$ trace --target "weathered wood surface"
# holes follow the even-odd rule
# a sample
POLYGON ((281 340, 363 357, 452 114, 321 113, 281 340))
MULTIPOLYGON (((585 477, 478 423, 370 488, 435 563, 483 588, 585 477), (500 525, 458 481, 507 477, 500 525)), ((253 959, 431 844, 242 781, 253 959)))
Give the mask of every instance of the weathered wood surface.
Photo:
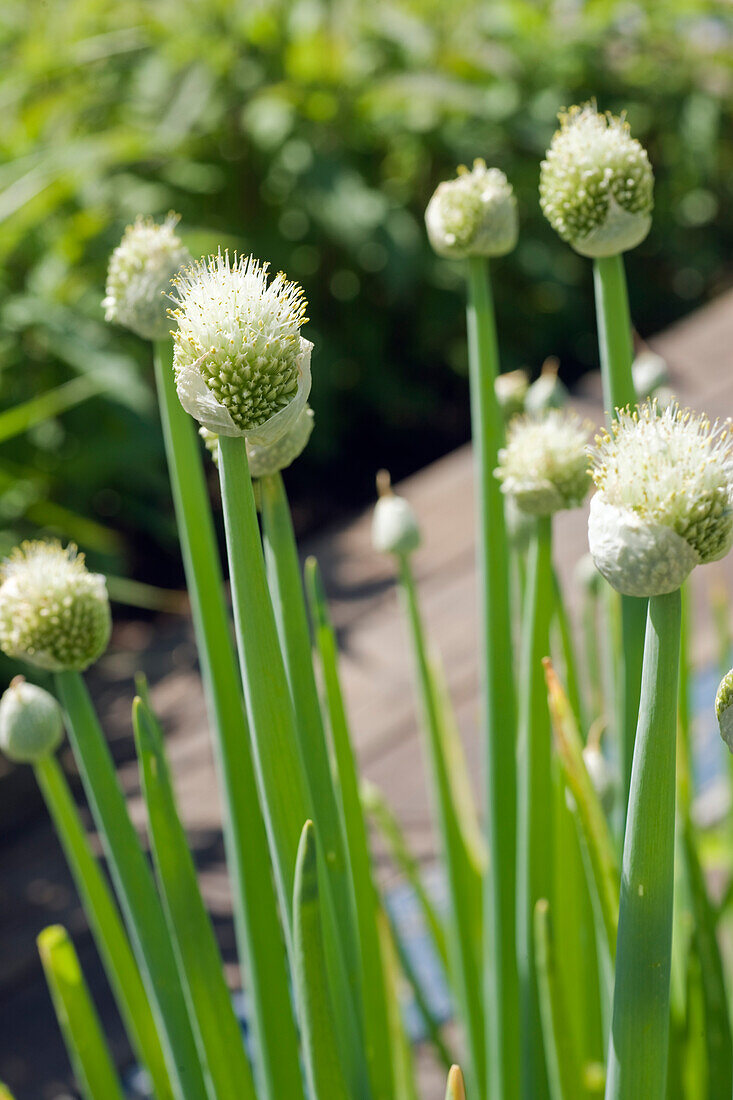
MULTIPOLYGON (((410 660, 390 562, 373 554, 369 536, 370 514, 365 514, 350 523, 329 531, 307 547, 321 562, 342 649, 342 671, 355 741, 364 774, 381 788, 400 817, 415 852, 426 864, 434 858, 435 849, 413 697, 410 660)), ((126 1047, 53 832, 42 814, 4 841, 0 855, 0 1077, 17 1086, 18 1100, 47 1100, 68 1095, 68 1070, 35 954, 34 935, 46 924, 60 919, 74 935, 120 1056, 126 1047)), ((130 738, 129 710, 135 669, 143 667, 151 679, 154 704, 166 727, 178 794, 201 873, 202 884, 228 961, 233 957, 229 899, 220 834, 220 810, 190 629, 178 619, 166 619, 155 625, 127 624, 117 629, 111 650, 96 673, 92 683, 117 759, 136 823, 143 827, 143 814, 130 738)), ((481 764, 476 729, 476 628, 471 451, 465 446, 407 480, 399 489, 414 505, 424 530, 424 545, 414 559, 428 631, 442 654, 472 775, 479 787, 481 764)), ((651 342, 669 361, 674 389, 682 402, 721 418, 733 415, 733 294, 726 295, 651 342)), ((710 586, 723 580, 733 592, 733 554, 724 562, 695 571, 694 590, 698 660, 708 661, 714 651, 707 610, 710 586)), ((569 592, 574 564, 586 549, 586 513, 580 510, 559 516, 556 525, 556 561, 569 592)), ((574 399, 578 409, 598 424, 601 416, 597 375, 574 399)), ((428 1059, 422 1064, 425 1100, 443 1095, 428 1059)), ((380 870, 388 880, 390 871, 380 856, 380 870)))

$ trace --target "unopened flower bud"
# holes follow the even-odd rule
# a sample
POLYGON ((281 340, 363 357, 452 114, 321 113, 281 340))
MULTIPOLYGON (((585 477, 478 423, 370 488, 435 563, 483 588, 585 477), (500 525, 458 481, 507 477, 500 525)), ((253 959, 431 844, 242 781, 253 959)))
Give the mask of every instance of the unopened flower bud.
POLYGON ((427 207, 425 217, 429 240, 433 248, 440 256, 459 259, 471 256, 496 257, 511 252, 517 243, 518 225, 516 200, 512 188, 503 172, 496 168, 488 168, 483 160, 477 159, 470 171, 464 166, 459 167, 457 178, 440 183, 427 207))
POLYGON ((579 587, 585 592, 591 595, 598 595, 602 581, 602 577, 597 568, 593 557, 590 553, 586 553, 577 561, 574 571, 574 578, 579 587))
POLYGON ((606 814, 610 814, 614 804, 617 787, 617 777, 614 769, 597 745, 587 744, 583 750, 583 757, 587 772, 601 804, 606 814))
POLYGON ((506 494, 504 500, 504 508, 507 537, 511 548, 518 553, 522 553, 528 549, 533 535, 536 530, 536 521, 533 516, 519 507, 512 495, 506 494))
POLYGON ((555 357, 549 357, 542 365, 540 376, 530 386, 525 399, 525 410, 529 413, 542 413, 549 409, 556 408, 563 408, 569 400, 569 392, 559 377, 559 360, 555 357))
POLYGON ((127 228, 120 244, 113 252, 109 264, 105 297, 102 303, 107 321, 116 323, 133 331, 144 339, 155 340, 166 338, 170 330, 167 296, 171 288, 171 280, 192 258, 174 231, 179 218, 171 213, 162 224, 157 224, 150 218, 138 217, 133 225, 127 228))
POLYGON ((649 233, 653 203, 653 172, 645 149, 631 134, 625 119, 599 113, 593 103, 575 106, 559 115, 560 126, 541 165, 540 202, 543 213, 560 237, 581 254, 590 257, 606 257, 624 252, 637 246, 649 233))
POLYGON ((10 760, 19 763, 35 763, 56 750, 63 738, 63 726, 61 710, 56 700, 50 693, 18 676, 11 683, 0 700, 0 748, 10 760))
POLYGON ((107 647, 111 628, 110 610, 104 577, 89 572, 73 544, 64 549, 58 541, 30 541, 16 549, 0 568, 0 648, 9 656, 52 671, 83 670, 100 656, 107 647))
POLYGON ((305 407, 311 384, 310 365, 311 344, 299 334, 305 318, 306 303, 301 288, 280 273, 269 280, 268 267, 251 256, 231 259, 220 253, 188 268, 175 279, 177 308, 171 311, 179 326, 174 333, 174 369, 179 397, 184 408, 208 430, 224 436, 244 436, 252 445, 270 445, 290 429, 305 407))
POLYGON ((499 465, 495 473, 502 484, 502 492, 512 496, 520 509, 534 516, 546 516, 560 510, 580 506, 590 486, 586 448, 588 430, 574 413, 560 410, 551 410, 543 416, 523 416, 515 418, 509 426, 506 446, 499 451, 499 465))
POLYGON ((497 376, 494 385, 496 397, 505 421, 509 421, 514 416, 524 411, 525 401, 529 386, 529 380, 526 370, 518 369, 497 376))
POLYGON ((733 668, 721 681, 716 694, 715 709, 721 737, 729 749, 733 754, 733 668))
POLYGON ((590 502, 589 545, 598 569, 617 590, 626 595, 646 597, 668 593, 679 588, 695 565, 717 560, 727 553, 733 541, 733 454, 728 427, 711 426, 708 420, 672 405, 659 414, 655 402, 647 402, 633 411, 621 410, 609 431, 598 435, 592 457, 592 474, 598 491, 590 502))
POLYGON ((421 535, 416 516, 407 500, 394 494, 390 488, 389 475, 386 471, 380 471, 377 481, 380 495, 374 510, 372 524, 372 543, 375 550, 381 553, 388 553, 402 556, 412 554, 421 544, 421 535))
POLYGON ((636 356, 632 365, 632 373, 634 386, 637 396, 641 400, 655 395, 659 388, 667 385, 669 381, 669 374, 666 359, 649 349, 645 349, 636 356))

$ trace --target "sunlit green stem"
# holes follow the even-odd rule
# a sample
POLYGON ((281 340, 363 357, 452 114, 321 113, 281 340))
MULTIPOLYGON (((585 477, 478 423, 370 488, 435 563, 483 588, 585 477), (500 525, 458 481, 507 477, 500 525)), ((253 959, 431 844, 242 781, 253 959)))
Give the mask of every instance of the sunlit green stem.
POLYGON ((606 1095, 606 1100, 663 1100, 665 1094, 669 1025, 670 973, 674 869, 675 766, 680 630, 680 592, 650 598, 646 634, 639 719, 636 736, 623 859, 613 1016, 606 1095))
POLYGON ((149 1073, 157 1100, 166 1100, 173 1095, 158 1035, 142 981, 125 931, 107 881, 92 851, 67 781, 56 757, 51 754, 34 764, 35 774, 63 849, 129 1038, 136 1054, 149 1073))
MULTIPOLYGON (((594 260, 594 282, 604 402, 607 416, 612 419, 616 409, 635 404, 637 397, 632 377, 633 343, 623 256, 617 255, 594 260)), ((622 814, 627 806, 639 703, 647 601, 623 595, 621 602, 622 634, 622 649, 619 668, 619 742, 622 788, 622 814)))
POLYGON ((467 261, 468 295, 467 319, 476 502, 480 640, 481 719, 486 781, 486 830, 489 861, 484 893, 484 1001, 486 1008, 488 1092, 505 1100, 516 1100, 519 1094, 519 1032, 515 926, 516 910, 516 710, 513 676, 513 655, 510 613, 510 583, 503 497, 494 472, 503 436, 503 422, 493 386, 499 367, 495 320, 487 260, 472 258, 467 261))
POLYGON ((433 800, 439 828, 448 883, 451 912, 451 933, 449 944, 452 960, 452 970, 465 1023, 473 1084, 479 1095, 486 1094, 485 1026, 479 986, 475 979, 480 969, 480 946, 477 942, 477 927, 480 923, 480 883, 463 841, 454 804, 454 797, 443 752, 441 727, 413 574, 408 558, 402 555, 398 560, 400 580, 403 592, 415 658, 417 686, 427 738, 426 748, 434 795, 433 800))
POLYGON ((251 750, 214 526, 195 425, 178 400, 172 366, 172 342, 166 341, 155 344, 155 371, 160 412, 179 535, 224 809, 222 819, 227 865, 232 887, 232 906, 239 955, 252 996, 252 1022, 257 1053, 256 1072, 265 1100, 279 1100, 284 1095, 302 1098, 302 1084, 283 944, 266 835, 258 794, 251 750))
POLYGON ((68 732, 89 805, 101 839, 114 885, 165 1053, 169 1077, 179 1100, 204 1100, 206 1092, 191 1025, 186 1009, 178 970, 164 915, 151 873, 128 813, 125 798, 118 782, 113 761, 84 682, 77 672, 65 671, 57 674, 59 697, 66 712, 68 732))
POLYGON ((538 900, 544 898, 553 903, 553 804, 550 721, 542 660, 549 655, 553 596, 551 517, 540 517, 529 553, 523 620, 520 678, 521 685, 518 758, 519 765, 517 919, 517 931, 521 1008, 522 1064, 523 1068, 522 1087, 525 1100, 539 1100, 549 1095, 543 1050, 535 962, 534 910, 538 900))
POLYGON ((123 1100, 123 1094, 115 1068, 102 1031, 98 1016, 90 996, 75 949, 65 930, 56 924, 44 929, 38 937, 38 948, 56 1013, 79 1086, 86 1100, 123 1100))

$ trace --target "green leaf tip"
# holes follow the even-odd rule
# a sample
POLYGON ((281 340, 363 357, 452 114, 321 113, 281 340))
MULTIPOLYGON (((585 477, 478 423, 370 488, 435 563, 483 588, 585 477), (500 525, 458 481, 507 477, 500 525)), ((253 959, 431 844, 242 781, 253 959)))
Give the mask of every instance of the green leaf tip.
POLYGON ((458 1065, 453 1065, 449 1071, 446 1094, 445 1100, 466 1100, 465 1084, 462 1072, 458 1065))

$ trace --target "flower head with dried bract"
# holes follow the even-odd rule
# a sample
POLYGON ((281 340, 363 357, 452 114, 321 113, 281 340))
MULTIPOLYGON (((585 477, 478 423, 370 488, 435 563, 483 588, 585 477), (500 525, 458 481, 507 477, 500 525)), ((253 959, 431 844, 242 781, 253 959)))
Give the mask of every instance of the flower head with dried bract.
POLYGON ((191 256, 174 231, 180 218, 172 213, 161 223, 157 224, 151 219, 140 216, 126 230, 121 242, 113 252, 109 263, 105 297, 102 303, 107 321, 120 324, 145 339, 154 340, 166 338, 170 329, 166 297, 171 287, 171 281, 181 268, 191 262, 191 256))
POLYGON ((0 569, 0 647, 8 655, 52 671, 83 670, 103 653, 109 641, 111 621, 105 577, 90 572, 73 543, 64 549, 58 541, 30 541, 24 543, 5 560, 0 569))
POLYGON ((270 279, 267 267, 252 256, 232 258, 221 252, 189 267, 174 280, 176 292, 171 316, 179 323, 174 335, 174 369, 179 397, 184 408, 203 426, 220 435, 246 437, 251 444, 269 445, 285 434, 304 409, 310 389, 310 357, 312 346, 299 332, 306 319, 306 304, 302 289, 280 273, 270 279))
POLYGON ((582 503, 590 486, 586 448, 589 430, 574 412, 552 409, 541 415, 527 415, 514 418, 509 427, 506 446, 499 451, 499 466, 495 472, 502 484, 502 491, 511 496, 522 511, 537 516, 546 516, 560 510, 577 507, 582 503))
POLYGON ((598 491, 592 499, 589 526, 590 549, 599 570, 621 593, 641 597, 665 594, 678 589, 695 565, 723 558, 733 544, 733 448, 728 421, 721 426, 674 403, 660 412, 654 400, 632 409, 620 410, 611 430, 597 436, 592 454, 592 475, 598 491))
POLYGON ((560 237, 581 254, 591 257, 605 257, 621 253, 637 246, 647 236, 652 221, 654 177, 647 153, 638 140, 632 138, 626 118, 599 113, 594 103, 587 103, 582 106, 574 106, 559 115, 560 126, 541 165, 540 202, 543 213, 560 237))
MULTIPOLYGON (((310 438, 314 424, 314 414, 310 406, 306 405, 287 431, 272 444, 255 444, 247 443, 247 451, 250 475, 254 479, 270 476, 288 467, 304 450, 310 438)), ((214 461, 218 466, 218 435, 201 426, 199 433, 214 461)))
POLYGON ((504 173, 496 168, 487 168, 485 161, 476 159, 471 171, 464 166, 459 167, 457 177, 439 184, 427 207, 425 217, 429 240, 433 248, 441 257, 461 259, 471 256, 497 257, 510 252, 516 245, 518 233, 517 205, 513 190, 504 173))

